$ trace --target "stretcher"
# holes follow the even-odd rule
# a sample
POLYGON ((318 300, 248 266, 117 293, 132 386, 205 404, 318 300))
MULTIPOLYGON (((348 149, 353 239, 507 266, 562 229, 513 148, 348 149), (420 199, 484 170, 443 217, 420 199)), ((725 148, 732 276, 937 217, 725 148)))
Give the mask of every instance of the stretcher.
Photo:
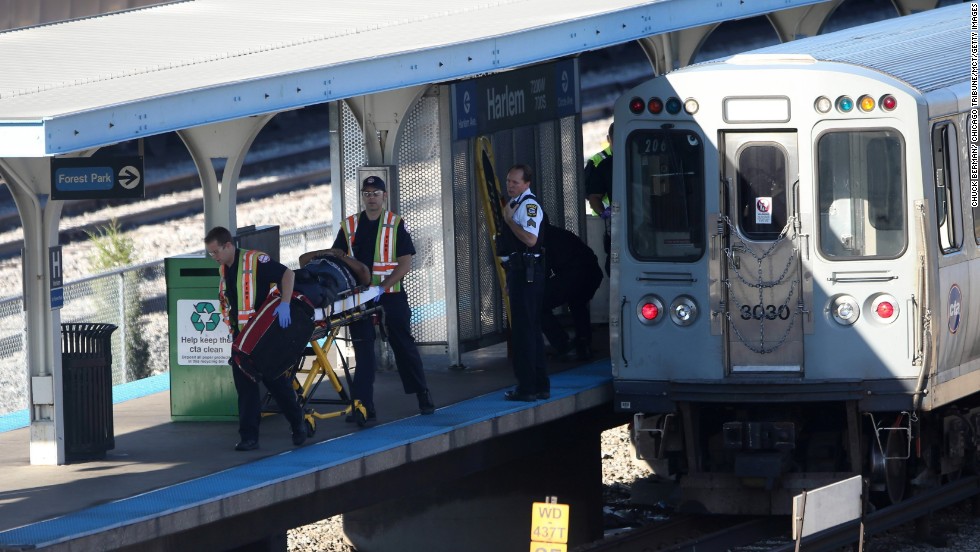
MULTIPOLYGON (((293 370, 293 386, 297 393, 307 426, 308 434, 312 436, 316 429, 316 421, 342 416, 351 416, 358 426, 364 426, 367 420, 367 410, 361 402, 351 397, 327 357, 330 346, 337 346, 339 330, 355 322, 376 315, 383 316, 383 309, 377 300, 383 292, 379 286, 361 286, 341 293, 333 303, 325 307, 319 307, 314 310, 314 329, 305 352, 297 361, 293 370), (315 397, 315 393, 325 378, 336 392, 338 398, 334 399, 315 397), (339 405, 345 408, 324 412, 318 411, 313 405, 339 405), (313 357, 309 365, 305 362, 307 357, 313 357)), ((263 415, 270 415, 278 413, 271 395, 267 394, 263 404, 263 415)), ((351 388, 352 380, 347 359, 340 353, 340 360, 347 388, 351 388)))

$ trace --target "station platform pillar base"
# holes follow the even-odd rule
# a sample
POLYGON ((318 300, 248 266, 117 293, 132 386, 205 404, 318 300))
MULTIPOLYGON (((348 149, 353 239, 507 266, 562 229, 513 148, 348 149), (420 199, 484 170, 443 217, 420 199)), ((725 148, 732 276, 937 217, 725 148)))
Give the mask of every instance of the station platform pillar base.
POLYGON ((516 458, 475 475, 427 488, 419 488, 417 494, 408 498, 391 500, 344 514, 344 530, 347 538, 359 552, 387 552, 399 550, 466 550, 470 552, 499 552, 503 550, 528 550, 530 545, 532 503, 545 502, 546 496, 556 496, 558 504, 569 504, 569 547, 603 538, 602 507, 603 509, 600 433, 584 431, 578 438, 569 438, 562 446, 516 458))

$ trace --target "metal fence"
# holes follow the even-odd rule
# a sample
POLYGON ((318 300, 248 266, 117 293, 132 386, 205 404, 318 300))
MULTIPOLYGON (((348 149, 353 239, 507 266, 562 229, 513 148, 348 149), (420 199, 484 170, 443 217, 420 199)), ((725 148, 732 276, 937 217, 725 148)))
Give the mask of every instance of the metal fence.
MULTIPOLYGON (((112 336, 113 385, 165 372, 169 369, 169 348, 165 273, 163 260, 153 262, 122 268, 66 283, 64 287, 64 305, 61 311, 61 322, 66 323, 76 322, 111 323, 120 327, 112 336)), ((0 414, 27 408, 27 385, 29 380, 24 345, 26 331, 22 296, 0 299, 0 414)), ((320 224, 282 233, 280 237, 280 259, 290 268, 298 268, 298 258, 303 252, 330 247, 334 237, 331 224, 320 224)))

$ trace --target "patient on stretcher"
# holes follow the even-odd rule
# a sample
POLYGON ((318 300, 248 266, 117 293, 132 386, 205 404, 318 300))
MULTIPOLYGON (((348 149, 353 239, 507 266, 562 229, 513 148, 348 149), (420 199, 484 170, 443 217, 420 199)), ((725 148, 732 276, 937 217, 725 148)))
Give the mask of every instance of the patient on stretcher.
POLYGON ((325 307, 330 305, 344 292, 370 283, 370 271, 367 266, 356 259, 333 249, 326 249, 303 254, 300 258, 301 269, 295 271, 295 290, 308 297, 315 307, 325 307))

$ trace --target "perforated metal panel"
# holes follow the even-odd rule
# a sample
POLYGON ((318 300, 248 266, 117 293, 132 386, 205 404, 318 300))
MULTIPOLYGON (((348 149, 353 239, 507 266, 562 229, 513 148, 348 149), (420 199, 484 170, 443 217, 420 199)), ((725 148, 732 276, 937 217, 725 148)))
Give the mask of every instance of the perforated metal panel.
MULTIPOLYGON (((563 220, 564 228, 584 238, 583 228, 584 206, 584 183, 580 186, 580 180, 579 175, 582 169, 580 152, 581 146, 578 129, 582 126, 578 116, 571 116, 560 119, 560 170, 562 198, 563 220)), ((558 226, 561 219, 556 216, 552 223, 558 226)))
POLYGON ((558 147, 556 124, 540 124, 538 133, 537 180, 532 186, 532 190, 536 195, 551 223, 559 226, 563 224, 563 212, 561 200, 561 185, 562 187, 560 164, 561 156, 558 147))
POLYGON ((411 235, 416 251, 413 261, 413 270, 405 277, 405 284, 413 311, 412 332, 417 341, 423 343, 446 343, 446 328, 444 231, 442 218, 439 105, 438 95, 427 94, 421 98, 407 114, 399 131, 394 156, 398 171, 397 193, 393 193, 394 210, 403 216, 411 235))
POLYGON ((340 128, 342 168, 342 183, 344 194, 343 217, 359 212, 359 186, 357 182, 357 169, 367 163, 367 154, 364 136, 361 126, 346 101, 341 101, 341 123, 340 128))
MULTIPOLYGON (((502 303, 502 292, 494 267, 488 226, 478 194, 472 140, 453 141, 453 191, 456 258, 455 262, 458 296, 458 324, 460 340, 466 349, 467 342, 486 341, 494 336, 501 336, 506 324, 502 303)), ((518 162, 528 164, 536 173, 532 190, 539 196, 552 224, 561 225, 577 233, 581 227, 582 211, 579 199, 583 197, 579 179, 581 152, 577 116, 560 120, 496 132, 490 137, 494 152, 494 170, 503 187, 507 169, 518 162)))
MULTIPOLYGON (((480 282, 472 276, 479 261, 475 254, 473 236, 472 232, 456 231, 454 236, 456 256, 454 260, 458 301, 458 334, 461 341, 472 340, 479 336, 477 327, 480 311, 479 294, 480 282)), ((471 181, 470 176, 472 153, 464 148, 455 148, 452 153, 453 165, 453 187, 452 185, 454 228, 464 229, 472 226, 472 219, 470 215, 473 211, 473 187, 468 185, 471 181)))

